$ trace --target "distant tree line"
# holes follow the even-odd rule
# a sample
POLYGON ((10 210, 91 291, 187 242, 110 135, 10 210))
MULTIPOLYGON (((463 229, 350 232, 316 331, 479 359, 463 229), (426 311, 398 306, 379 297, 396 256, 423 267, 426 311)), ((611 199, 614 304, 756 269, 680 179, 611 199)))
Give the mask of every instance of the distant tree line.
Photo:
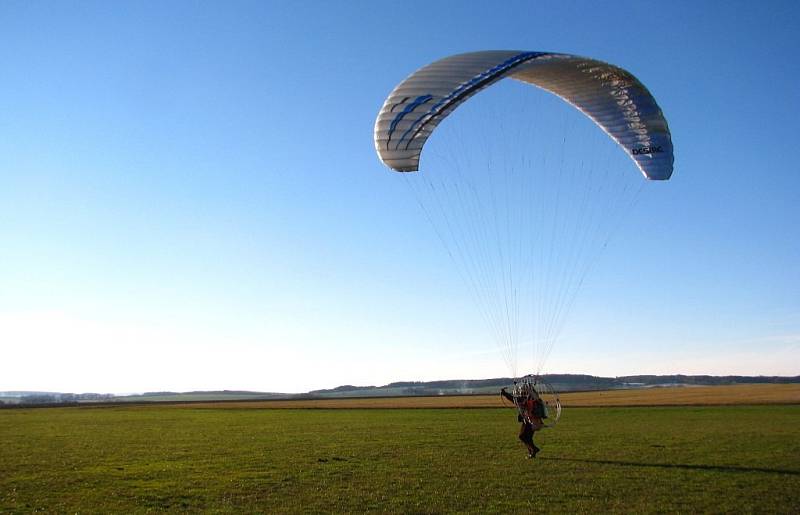
POLYGON ((51 394, 33 394, 20 396, 18 401, 14 405, 33 405, 73 403, 86 402, 109 401, 115 398, 115 394, 84 393, 80 394, 66 393, 55 393, 51 394))
MULTIPOLYGON (((717 385, 771 383, 778 384, 800 383, 800 376, 789 377, 777 376, 721 376, 699 375, 642 375, 611 377, 600 377, 582 374, 548 374, 541 377, 558 391, 564 392, 569 391, 596 390, 676 385, 717 385)), ((512 384, 515 379, 507 377, 475 380, 469 379, 428 381, 409 381, 395 382, 382 386, 365 386, 343 385, 335 388, 308 392, 309 396, 374 395, 434 395, 460 393, 481 393, 493 388, 499 388, 512 384)))

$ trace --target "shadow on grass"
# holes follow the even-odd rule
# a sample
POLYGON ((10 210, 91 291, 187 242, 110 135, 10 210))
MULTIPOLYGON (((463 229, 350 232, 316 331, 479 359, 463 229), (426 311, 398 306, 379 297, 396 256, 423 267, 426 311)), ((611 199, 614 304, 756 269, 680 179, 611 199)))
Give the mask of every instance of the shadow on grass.
POLYGON ((612 465, 632 467, 651 467, 673 469, 700 470, 704 470, 720 472, 732 472, 736 473, 747 472, 755 472, 785 475, 800 476, 800 471, 794 470, 779 469, 756 467, 728 466, 720 465, 704 465, 653 463, 649 463, 626 461, 604 460, 552 457, 540 457, 541 460, 573 462, 608 465, 612 465))

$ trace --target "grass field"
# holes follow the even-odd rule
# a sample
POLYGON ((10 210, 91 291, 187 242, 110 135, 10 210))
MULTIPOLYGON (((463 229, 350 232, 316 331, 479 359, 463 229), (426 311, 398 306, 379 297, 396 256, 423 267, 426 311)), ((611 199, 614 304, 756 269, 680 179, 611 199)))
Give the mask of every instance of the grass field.
POLYGON ((800 405, 688 407, 574 408, 566 410, 558 427, 536 436, 543 451, 536 460, 526 460, 516 437, 517 426, 513 410, 498 408, 452 409, 263 409, 250 404, 250 410, 240 406, 138 406, 91 408, 0 409, 0 512, 143 512, 147 510, 249 512, 387 511, 392 512, 500 512, 546 510, 553 512, 615 511, 620 512, 733 512, 796 513, 800 502, 800 405))

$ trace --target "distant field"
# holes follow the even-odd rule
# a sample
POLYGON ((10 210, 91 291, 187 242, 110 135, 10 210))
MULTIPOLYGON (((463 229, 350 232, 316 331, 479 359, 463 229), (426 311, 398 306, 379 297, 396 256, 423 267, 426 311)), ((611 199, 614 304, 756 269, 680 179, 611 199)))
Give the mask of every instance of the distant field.
POLYGON ((526 460, 516 437, 517 421, 512 409, 226 409, 194 405, 161 405, 0 410, 0 512, 61 512, 140 513, 148 511, 281 512, 500 512, 695 512, 796 513, 800 502, 800 406, 784 405, 695 407, 567 408, 558 427, 536 436, 544 450, 536 460, 526 460))
MULTIPOLYGON (((718 405, 785 404, 800 404, 800 384, 755 384, 749 385, 655 388, 566 393, 560 396, 563 405, 569 407, 630 406, 673 406, 718 405)), ((420 408, 487 408, 504 406, 499 395, 477 395, 471 396, 399 397, 383 398, 379 397, 340 399, 292 400, 193 403, 184 405, 190 407, 251 408, 420 408)))
POLYGON ((800 404, 800 384, 748 384, 742 385, 708 386, 665 388, 650 388, 631 390, 614 390, 608 391, 562 394, 561 399, 566 406, 651 406, 720 405, 765 404, 800 404))
MULTIPOLYGON (((170 402, 203 401, 212 401, 217 400, 221 397, 219 392, 197 392, 193 393, 178 393, 171 395, 164 395, 160 394, 154 395, 133 395, 122 397, 115 400, 118 402, 170 402)), ((225 392, 223 398, 233 400, 251 400, 265 397, 264 393, 239 392, 235 393, 225 392)))

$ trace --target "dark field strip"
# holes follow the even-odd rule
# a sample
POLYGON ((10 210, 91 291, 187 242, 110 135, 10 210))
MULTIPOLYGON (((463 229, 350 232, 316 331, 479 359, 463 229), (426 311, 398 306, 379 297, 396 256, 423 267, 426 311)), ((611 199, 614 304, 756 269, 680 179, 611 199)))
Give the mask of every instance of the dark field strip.
POLYGON ((225 409, 158 406, 144 407, 16 409, 0 411, 0 512, 77 512, 90 513, 162 511, 269 512, 387 511, 392 512, 503 512, 541 510, 553 512, 732 512, 795 513, 800 505, 800 406, 617 408, 576 408, 566 410, 559 426, 536 437, 544 450, 536 460, 526 460, 516 437, 515 413, 507 409, 225 409))
MULTIPOLYGON (((731 406, 784 404, 800 405, 800 384, 741 384, 732 385, 685 387, 668 387, 562 393, 560 397, 564 406, 573 407, 731 406)), ((159 398, 148 400, 39 405, 35 408, 73 406, 101 408, 123 406, 151 406, 155 404, 194 408, 261 409, 265 408, 284 409, 313 408, 377 409, 444 408, 494 408, 506 406, 498 394, 480 395, 450 395, 430 396, 318 398, 265 400, 253 399, 240 399, 166 400, 159 398)), ((3 409, 18 409, 16 405, 5 405, 3 409)))
MULTIPOLYGON (((730 406, 776 404, 800 404, 800 384, 749 384, 714 386, 657 388, 562 393, 560 397, 563 404, 568 407, 699 406, 730 406)), ((403 409, 418 408, 492 408, 505 407, 500 395, 466 395, 432 396, 339 398, 290 400, 248 400, 175 403, 176 406, 223 408, 233 409, 266 408, 282 409, 313 408, 345 408, 349 409, 364 408, 382 409, 399 408, 403 409)))

